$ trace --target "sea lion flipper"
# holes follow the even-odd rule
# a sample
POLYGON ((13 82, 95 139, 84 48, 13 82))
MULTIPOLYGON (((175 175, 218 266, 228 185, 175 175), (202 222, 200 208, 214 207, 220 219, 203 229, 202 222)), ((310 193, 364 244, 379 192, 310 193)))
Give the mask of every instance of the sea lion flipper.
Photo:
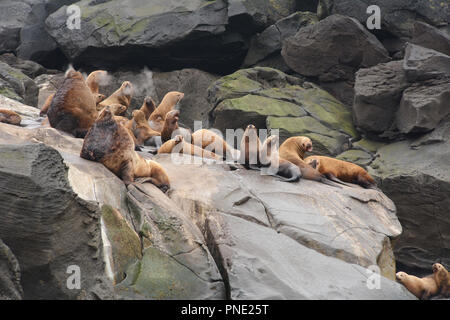
POLYGON ((327 179, 324 175, 319 181, 324 184, 338 188, 342 189, 342 187, 336 183, 327 179))
POLYGON ((325 177, 328 179, 339 184, 347 186, 353 188, 355 188, 356 187, 350 184, 346 183, 339 179, 337 177, 330 173, 327 173, 323 175, 327 176, 325 177))
POLYGON ((127 186, 133 182, 134 182, 134 173, 131 161, 127 161, 122 164, 119 175, 120 177, 127 186))

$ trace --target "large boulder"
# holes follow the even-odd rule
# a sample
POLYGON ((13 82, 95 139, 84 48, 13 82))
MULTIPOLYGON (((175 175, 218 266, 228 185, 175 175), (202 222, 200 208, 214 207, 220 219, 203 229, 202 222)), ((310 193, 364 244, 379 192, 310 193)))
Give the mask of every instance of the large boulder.
POLYGON ((403 66, 408 81, 413 82, 444 76, 450 77, 450 56, 431 49, 412 44, 408 44, 405 50, 405 54, 403 66))
POLYGON ((19 70, 27 76, 32 79, 36 78, 38 76, 47 72, 47 71, 44 67, 37 63, 29 60, 24 60, 15 56, 15 55, 10 53, 6 53, 0 56, 0 61, 5 63, 14 68, 19 70))
POLYGON ((296 34, 300 28, 304 27, 317 22, 318 20, 316 15, 310 12, 297 12, 289 16, 278 21, 264 30, 263 32, 253 36, 250 43, 250 47, 243 64, 244 67, 252 66, 256 64, 261 65, 262 61, 272 58, 276 55, 279 56, 282 46, 283 41, 287 38, 296 34))
POLYGON ((319 11, 322 18, 332 14, 340 14, 349 16, 355 18, 364 25, 371 14, 367 14, 367 8, 372 5, 376 5, 380 7, 381 11, 381 28, 386 31, 398 37, 410 37, 414 31, 414 23, 419 19, 435 26, 446 26, 450 20, 450 11, 448 2, 437 0, 398 0, 394 1, 388 0, 320 0, 319 7, 319 11))
POLYGON ((429 272, 431 265, 437 261, 445 265, 450 265, 450 217, 448 213, 450 202, 448 195, 450 191, 450 120, 441 123, 434 131, 415 140, 409 140, 393 143, 378 149, 378 158, 372 163, 373 173, 381 179, 381 188, 396 204, 399 219, 403 227, 403 234, 394 242, 394 247, 396 258, 402 269, 409 270, 419 269, 423 272, 429 272))
POLYGON ((353 115, 356 127, 365 132, 370 132, 381 133, 391 128, 402 97, 403 92, 409 85, 407 80, 403 71, 403 61, 394 61, 382 64, 369 68, 360 69, 356 74, 355 89, 355 96, 353 106, 353 115))
POLYGON ((351 113, 345 106, 325 91, 313 84, 296 77, 286 75, 280 71, 270 68, 256 67, 254 68, 240 70, 230 75, 221 78, 210 86, 208 98, 211 104, 215 107, 212 114, 214 121, 213 126, 225 133, 227 129, 244 129, 250 123, 261 129, 279 129, 280 135, 280 143, 290 136, 301 135, 307 135, 311 137, 316 152, 320 154, 335 155, 349 148, 349 140, 358 136, 353 126, 351 113))
POLYGON ((14 68, 3 62, 0 62, 0 94, 6 96, 10 98, 34 107, 37 105, 38 92, 38 88, 33 80, 27 76, 19 70, 14 68))
POLYGON ((49 16, 46 22, 47 30, 67 57, 71 60, 89 66, 115 68, 119 65, 134 65, 139 64, 153 66, 164 64, 167 68, 183 67, 188 64, 206 69, 220 69, 225 65, 229 67, 237 64, 240 59, 246 44, 243 38, 238 36, 223 36, 228 20, 228 9, 226 1, 220 0, 205 2, 201 0, 179 2, 171 0, 145 1, 138 2, 115 0, 93 2, 89 0, 84 0, 76 3, 80 8, 82 13, 81 21, 82 29, 69 30, 66 26, 67 15, 65 6, 49 16))
POLYGON ((31 5, 23 1, 8 0, 0 1, 0 19, 1 23, 0 28, 0 53, 8 52, 12 52, 16 49, 19 44, 20 38, 20 31, 27 23, 27 19, 31 11, 31 5))
POLYGON ((426 23, 420 21, 416 21, 414 25, 414 29, 413 36, 410 42, 421 46, 435 50, 450 56, 450 34, 442 30, 436 28, 426 23))
POLYGON ((354 79, 354 74, 359 68, 370 67, 390 60, 388 53, 375 36, 370 33, 356 20, 352 18, 340 15, 332 15, 315 24, 302 28, 292 37, 287 38, 283 44, 282 55, 285 61, 290 68, 300 74, 305 76, 316 77, 321 81, 328 82, 333 82, 337 80, 354 79))

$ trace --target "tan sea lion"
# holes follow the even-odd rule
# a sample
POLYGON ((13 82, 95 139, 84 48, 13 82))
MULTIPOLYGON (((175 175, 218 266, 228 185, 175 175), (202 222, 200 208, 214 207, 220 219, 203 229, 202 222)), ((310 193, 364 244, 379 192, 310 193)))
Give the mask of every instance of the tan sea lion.
POLYGON ((144 145, 147 140, 153 137, 162 135, 161 133, 151 129, 145 117, 145 113, 140 110, 136 110, 132 112, 133 118, 128 122, 126 126, 133 134, 136 138, 137 142, 140 146, 144 145))
POLYGON ((160 132, 163 130, 164 122, 166 114, 174 108, 184 96, 184 93, 173 91, 168 93, 167 93, 160 104, 154 111, 150 116, 149 121, 150 127, 154 130, 160 132))
POLYGON ((203 149, 199 147, 186 142, 181 134, 169 140, 162 145, 158 150, 158 154, 171 153, 175 153, 188 154, 199 157, 203 158, 219 160, 222 158, 212 152, 203 149))
MULTIPOLYGON (((311 152, 313 149, 311 141, 309 138, 300 136, 289 138, 283 142, 279 148, 279 154, 280 158, 284 159, 298 166, 302 174, 302 178, 309 180, 317 181, 328 185, 341 188, 340 187, 332 183, 325 176, 305 162, 303 159, 305 152, 311 152)), ((344 184, 336 179, 335 182, 339 183, 344 184)))
POLYGON ((81 73, 74 70, 69 70, 61 86, 55 94, 47 113, 50 124, 53 128, 67 132, 72 134, 76 137, 84 137, 87 132, 93 124, 98 114, 94 98, 81 73))
POLYGON ((449 297, 450 293, 450 275, 449 273, 443 265, 438 263, 434 263, 432 267, 434 278, 439 290, 439 294, 442 294, 445 298, 449 297))
POLYGON ((108 75, 107 71, 101 70, 97 70, 92 72, 87 76, 86 81, 87 86, 88 86, 93 94, 99 94, 99 89, 100 85, 106 85, 108 82, 108 75))
POLYGON ((396 277, 397 281, 401 283, 413 294, 418 298, 425 300, 430 298, 430 297, 438 294, 438 287, 435 281, 433 276, 428 276, 423 278, 419 278, 415 276, 406 274, 405 272, 397 272, 396 277))
POLYGON ((161 165, 154 161, 144 159, 134 150, 135 146, 132 138, 128 132, 122 125, 118 124, 109 108, 105 107, 102 111, 89 131, 85 138, 80 156, 85 159, 100 162, 112 172, 124 181, 126 185, 134 182, 136 178, 145 178, 145 181, 149 181, 166 192, 170 186, 169 178, 161 165))
POLYGON ((201 129, 191 134, 191 143, 197 146, 212 152, 220 156, 224 159, 229 160, 235 160, 239 159, 239 151, 231 147, 220 135, 216 133, 211 130, 205 129, 201 129))
POLYGON ((260 158, 261 142, 258 136, 257 130, 255 126, 250 123, 246 128, 242 137, 240 145, 240 152, 239 163, 243 165, 248 169, 250 168, 253 169, 258 170, 261 162, 260 158))
POLYGON ((140 109, 139 110, 143 112, 144 112, 146 121, 148 121, 150 117, 150 116, 156 109, 156 105, 154 101, 151 97, 147 96, 144 100, 144 101, 140 109))
POLYGON ((182 135, 186 141, 191 141, 191 131, 188 129, 179 127, 178 123, 180 111, 178 110, 172 110, 167 113, 165 119, 163 129, 161 132, 161 139, 163 143, 171 139, 177 135, 182 135))
POLYGON ((15 112, 11 110, 4 109, 0 109, 0 122, 9 124, 14 125, 20 125, 22 119, 20 115, 15 112))
POLYGON ((328 179, 333 180, 336 178, 342 181, 357 184, 365 188, 375 188, 376 184, 375 180, 371 177, 369 173, 361 167, 355 164, 341 160, 329 157, 323 156, 310 156, 303 160, 310 165, 328 178, 328 179))
POLYGON ((131 103, 131 100, 133 91, 133 87, 131 83, 132 82, 126 81, 122 83, 121 87, 117 90, 111 95, 109 97, 98 104, 97 109, 100 110, 107 106, 115 104, 119 104, 124 106, 128 109, 131 103))

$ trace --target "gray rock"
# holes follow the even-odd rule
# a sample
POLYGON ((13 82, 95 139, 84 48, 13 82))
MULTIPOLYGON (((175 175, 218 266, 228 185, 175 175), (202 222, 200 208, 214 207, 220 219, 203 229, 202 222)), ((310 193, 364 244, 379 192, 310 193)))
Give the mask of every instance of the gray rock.
POLYGON ((403 92, 409 85, 404 74, 402 61, 395 61, 387 63, 381 64, 370 68, 361 69, 356 73, 355 90, 355 97, 353 105, 353 115, 356 126, 363 131, 381 133, 391 128, 395 119, 395 115, 399 107, 403 92))
POLYGON ((263 32, 252 37, 249 50, 243 64, 244 67, 252 66, 272 55, 281 53, 282 43, 287 37, 295 35, 299 29, 306 26, 318 22, 317 17, 315 14, 308 12, 298 12, 278 21, 264 30, 263 32))
POLYGON ((408 140, 394 143, 380 148, 378 152, 379 156, 370 166, 375 170, 371 173, 381 178, 381 188, 396 204, 398 217, 402 225, 404 232, 394 243, 394 249, 397 262, 402 265, 402 269, 419 269, 429 274, 431 265, 437 261, 445 265, 450 265, 450 218, 448 214, 450 185, 450 139, 449 120, 435 129, 441 133, 434 136, 432 132, 428 136, 415 141, 408 140))
POLYGON ((450 77, 450 56, 444 54, 434 50, 426 48, 413 44, 408 44, 405 50, 405 56, 403 66, 408 81, 412 82, 434 78, 441 76, 445 76, 450 77))
POLYGON ((19 70, 27 76, 32 79, 36 78, 38 76, 47 72, 45 68, 39 64, 35 62, 18 58, 14 55, 10 53, 5 53, 7 54, 0 55, 0 61, 5 63, 14 68, 19 70))
POLYGON ((13 99, 17 99, 18 101, 34 107, 37 105, 38 92, 38 88, 32 79, 27 76, 17 69, 10 67, 7 63, 0 62, 0 94, 4 95, 13 99))
POLYGON ((433 130, 450 112, 450 77, 446 78, 429 80, 411 86, 404 91, 400 106, 396 115, 396 121, 399 131, 406 134, 413 133, 421 133, 433 130))
POLYGON ((0 19, 1 23, 0 28, 0 53, 11 52, 15 50, 19 44, 20 38, 20 31, 27 23, 27 19, 31 11, 31 5, 23 1, 3 0, 0 4, 0 19))
POLYGON ((388 0, 354 0, 350 1, 344 0, 320 0, 319 9, 322 18, 332 14, 340 14, 349 16, 355 18, 360 22, 365 25, 368 18, 367 8, 371 5, 376 5, 380 7, 381 11, 381 29, 399 37, 406 36, 410 37, 414 31, 414 24, 418 17, 430 24, 437 26, 446 26, 450 20, 450 12, 448 2, 437 0, 398 0, 394 1, 388 0))
POLYGON ((286 39, 283 44, 282 55, 285 61, 289 67, 298 73, 305 76, 318 77, 320 81, 331 82, 338 80, 354 79, 354 72, 360 68, 367 68, 390 60, 388 53, 375 36, 370 33, 355 19, 339 15, 334 15, 326 18, 318 23, 300 29, 295 36, 286 39))
POLYGON ((70 188, 67 178, 67 168, 57 150, 41 144, 36 145, 2 145, 0 155, 0 210, 5 213, 0 218, 0 235, 5 244, 13 251, 21 267, 23 288, 27 299, 75 299, 83 290, 87 292, 96 282, 96 278, 102 275, 104 266, 101 257, 102 246, 99 230, 99 213, 96 206, 81 199, 70 188), (66 284, 69 276, 67 269, 73 265, 80 267, 82 279, 81 289, 69 289, 66 284))
POLYGON ((50 95, 55 93, 62 84, 63 80, 64 82, 65 74, 63 73, 57 73, 55 74, 43 74, 35 78, 34 80, 39 89, 37 108, 40 110, 50 95))
POLYGON ((3 241, 0 238, 0 300, 19 300, 23 298, 23 290, 20 281, 21 276, 20 271, 20 266, 16 258, 9 248, 9 247, 5 245, 3 241))
POLYGON ((430 25, 426 23, 420 21, 416 21, 414 25, 414 31, 413 36, 410 42, 418 45, 435 50, 450 56, 450 36, 449 34, 430 25))

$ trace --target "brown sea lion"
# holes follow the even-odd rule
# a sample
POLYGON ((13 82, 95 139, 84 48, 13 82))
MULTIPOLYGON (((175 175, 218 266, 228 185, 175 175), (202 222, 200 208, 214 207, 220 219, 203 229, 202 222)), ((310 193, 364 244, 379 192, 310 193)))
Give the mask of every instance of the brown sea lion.
MULTIPOLYGON (((305 152, 311 152, 313 148, 310 138, 300 136, 289 138, 283 142, 279 148, 279 157, 288 161, 298 166, 302 174, 302 178, 309 180, 317 181, 322 183, 336 187, 340 187, 328 180, 325 176, 305 162, 303 159, 305 152)), ((343 183, 336 180, 335 182, 343 184, 343 183)))
POLYGON ((97 94, 93 94, 95 102, 96 102, 96 106, 97 105, 101 102, 105 100, 106 96, 102 94, 98 93, 97 94))
POLYGON ((162 135, 161 133, 151 129, 146 119, 145 120, 145 115, 143 111, 139 110, 136 110, 132 112, 133 118, 128 122, 126 126, 133 134, 136 138, 137 142, 140 146, 144 145, 147 140, 153 137, 162 135))
POLYGON ((297 166, 290 162, 279 157, 278 151, 276 147, 278 145, 279 137, 277 136, 269 136, 264 142, 261 147, 260 162, 261 167, 265 168, 269 167, 269 172, 273 171, 273 175, 278 177, 282 180, 286 182, 295 182, 300 180, 301 176, 301 171, 297 166))
POLYGON ((55 96, 55 93, 53 93, 48 96, 43 105, 41 108, 40 115, 42 117, 46 115, 50 106, 54 96, 55 96))
POLYGON ((442 294, 445 298, 449 297, 450 293, 450 275, 449 273, 443 265, 438 263, 434 263, 432 267, 434 278, 439 290, 439 294, 442 294))
POLYGON ((323 156, 308 156, 304 161, 310 165, 328 178, 328 179, 333 180, 336 178, 342 181, 357 184, 365 188, 375 188, 376 184, 375 180, 371 177, 369 173, 361 167, 355 164, 341 160, 329 157, 323 156))
POLYGON ((203 158, 219 160, 222 158, 212 152, 203 149, 199 147, 186 142, 181 134, 169 140, 162 145, 158 150, 158 154, 171 153, 175 153, 188 154, 199 157, 203 158))
POLYGON ((101 70, 97 70, 92 72, 87 76, 86 81, 87 86, 88 86, 93 94, 99 94, 99 89, 100 85, 106 85, 108 81, 108 75, 107 71, 101 70))
POLYGON ((111 95, 109 97, 98 104, 97 109, 100 110, 107 106, 115 104, 119 104, 124 106, 128 109, 130 105, 133 91, 133 87, 131 83, 132 82, 126 81, 122 83, 121 87, 117 90, 111 95))
POLYGON ((156 105, 154 101, 151 97, 147 96, 144 100, 144 101, 140 109, 139 110, 143 112, 144 112, 146 121, 148 121, 150 117, 150 116, 156 109, 156 105))
POLYGON ((191 143, 197 146, 207 150, 216 154, 220 156, 224 159, 235 160, 239 159, 240 152, 233 148, 218 134, 211 130, 205 129, 201 129, 191 134, 191 143))
POLYGON ((239 163, 243 165, 248 169, 250 168, 254 169, 259 170, 259 166, 261 162, 259 157, 261 148, 261 142, 258 136, 257 130, 255 126, 250 123, 246 128, 242 137, 240 145, 240 152, 239 163))
POLYGON ((95 121, 98 114, 94 98, 81 73, 74 70, 69 70, 61 86, 55 94, 47 113, 50 124, 53 128, 73 134, 76 137, 84 137, 95 121))
POLYGON ((11 110, 4 109, 0 109, 0 122, 9 124, 14 125, 20 125, 22 119, 20 115, 15 112, 11 110))
POLYGON ((126 185, 134 182, 136 178, 145 178, 145 181, 149 181, 166 192, 170 186, 169 178, 161 165, 154 161, 144 159, 134 150, 135 146, 132 138, 128 132, 122 125, 118 124, 109 108, 105 107, 86 136, 83 145, 80 156, 85 159, 100 162, 112 172, 124 181, 126 185))
POLYGON ((149 121, 150 127, 154 130, 160 132, 163 130, 164 122, 166 114, 174 108, 176 104, 178 104, 184 96, 184 93, 173 91, 168 93, 167 93, 160 104, 154 111, 150 116, 149 121))
POLYGON ((178 110, 172 110, 167 113, 165 119, 163 129, 161 132, 161 138, 163 143, 171 139, 177 135, 182 135, 186 141, 191 141, 191 131, 188 129, 179 127, 178 123, 180 111, 178 110))
POLYGON ((401 283, 413 294, 418 298, 425 300, 430 298, 430 297, 438 294, 438 287, 432 275, 423 278, 419 278, 415 276, 406 274, 405 272, 397 272, 396 277, 397 281, 401 283))

